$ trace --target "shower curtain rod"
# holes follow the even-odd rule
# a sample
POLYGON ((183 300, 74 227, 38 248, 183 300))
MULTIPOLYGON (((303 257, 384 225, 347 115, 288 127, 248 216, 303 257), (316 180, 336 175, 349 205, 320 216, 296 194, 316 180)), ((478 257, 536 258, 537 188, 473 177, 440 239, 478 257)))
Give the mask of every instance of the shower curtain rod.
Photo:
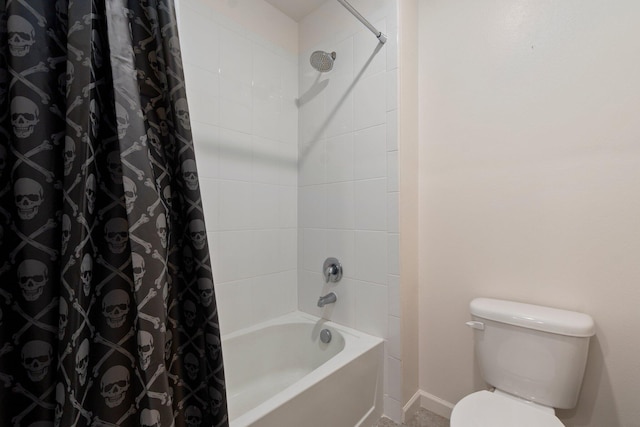
POLYGON ((365 18, 350 4, 345 0, 338 0, 339 4, 340 3, 352 14, 370 30, 377 37, 379 41, 383 44, 387 41, 387 37, 383 33, 378 30, 365 18))

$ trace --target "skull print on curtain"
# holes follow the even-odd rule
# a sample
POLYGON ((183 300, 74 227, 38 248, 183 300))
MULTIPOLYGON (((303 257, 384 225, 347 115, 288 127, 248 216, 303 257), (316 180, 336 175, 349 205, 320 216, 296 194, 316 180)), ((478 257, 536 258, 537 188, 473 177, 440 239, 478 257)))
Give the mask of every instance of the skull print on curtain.
POLYGON ((0 426, 228 426, 220 337, 211 268, 180 55, 173 0, 0 0, 0 403, 0 426))

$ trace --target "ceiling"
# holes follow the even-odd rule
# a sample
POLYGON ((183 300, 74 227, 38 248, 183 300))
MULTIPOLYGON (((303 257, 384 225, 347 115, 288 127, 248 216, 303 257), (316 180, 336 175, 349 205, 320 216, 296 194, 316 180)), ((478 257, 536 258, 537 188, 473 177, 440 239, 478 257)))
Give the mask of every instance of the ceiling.
POLYGON ((264 0, 266 1, 297 22, 298 22, 304 17, 315 10, 328 0, 264 0))

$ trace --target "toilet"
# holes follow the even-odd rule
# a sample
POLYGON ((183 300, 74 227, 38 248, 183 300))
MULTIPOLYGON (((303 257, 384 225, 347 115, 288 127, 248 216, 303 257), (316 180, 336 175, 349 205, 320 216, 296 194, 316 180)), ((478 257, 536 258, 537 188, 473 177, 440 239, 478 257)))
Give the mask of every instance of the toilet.
POLYGON ((461 399, 452 410, 450 427, 564 427, 563 423, 556 417, 554 408, 563 409, 573 408, 577 403, 586 365, 589 341, 595 330, 593 319, 586 314, 535 305, 487 298, 477 298, 470 303, 471 321, 466 324, 474 329, 475 356, 483 379, 494 389, 475 392, 461 399))

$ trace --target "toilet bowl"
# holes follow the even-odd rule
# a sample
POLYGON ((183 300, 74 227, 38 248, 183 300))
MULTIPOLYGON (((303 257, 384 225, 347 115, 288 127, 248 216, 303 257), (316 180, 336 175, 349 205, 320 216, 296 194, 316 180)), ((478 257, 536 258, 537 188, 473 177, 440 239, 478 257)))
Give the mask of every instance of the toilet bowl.
POLYGON ((595 330, 593 319, 586 314, 540 306, 487 298, 477 298, 471 302, 470 309, 473 320, 467 323, 474 331, 474 349, 481 376, 495 391, 478 391, 463 398, 454 406, 451 417, 450 427, 564 427, 563 423, 556 417, 554 408, 571 409, 577 404, 586 364, 589 341, 595 330))

